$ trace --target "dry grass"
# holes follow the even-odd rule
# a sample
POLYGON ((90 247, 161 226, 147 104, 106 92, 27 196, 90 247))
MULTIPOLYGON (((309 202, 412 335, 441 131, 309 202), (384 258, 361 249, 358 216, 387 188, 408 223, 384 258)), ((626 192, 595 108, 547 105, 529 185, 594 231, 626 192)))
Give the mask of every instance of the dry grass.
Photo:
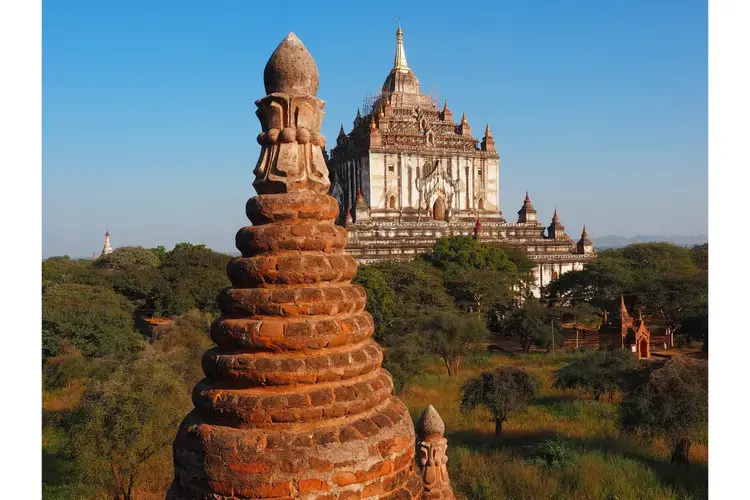
POLYGON ((446 423, 451 477, 458 495, 474 500, 491 499, 643 499, 692 499, 707 498, 707 447, 706 443, 694 445, 691 454, 693 465, 688 469, 681 469, 669 463, 669 451, 663 441, 620 435, 617 424, 617 400, 596 402, 573 391, 552 389, 553 372, 564 360, 576 355, 558 353, 554 358, 548 354, 513 355, 495 354, 482 366, 465 367, 457 377, 448 377, 440 363, 432 363, 427 372, 412 383, 401 396, 415 420, 429 403, 436 407, 446 423), (494 426, 488 413, 481 410, 469 415, 459 413, 460 385, 470 377, 504 364, 518 365, 535 374, 543 384, 541 395, 526 411, 512 416, 503 426, 504 437, 493 437, 494 426), (570 457, 559 465, 549 466, 534 459, 537 447, 543 441, 557 437, 572 451, 570 457))

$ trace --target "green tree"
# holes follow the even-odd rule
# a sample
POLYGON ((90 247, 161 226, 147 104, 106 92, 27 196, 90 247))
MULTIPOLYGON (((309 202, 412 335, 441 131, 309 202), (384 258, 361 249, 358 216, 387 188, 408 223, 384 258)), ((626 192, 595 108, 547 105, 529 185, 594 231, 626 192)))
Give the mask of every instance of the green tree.
POLYGON ((503 323, 502 330, 506 335, 509 335, 518 339, 524 352, 529 353, 532 344, 538 347, 547 347, 553 340, 551 328, 548 322, 549 314, 540 301, 534 298, 527 298, 521 307, 512 310, 503 323))
POLYGON ((105 382, 96 382, 87 390, 81 402, 71 414, 69 427, 72 452, 81 474, 86 481, 99 485, 107 489, 113 497, 130 500, 138 477, 154 454, 171 444, 179 422, 191 407, 189 388, 182 384, 168 365, 158 359, 154 350, 148 347, 134 364, 121 367, 105 382))
POLYGON ((66 256, 61 257, 52 257, 47 259, 42 262, 42 273, 43 293, 50 286, 58 284, 82 284, 95 286, 105 284, 105 277, 93 264, 91 260, 73 260, 66 256))
POLYGON ((161 314, 181 314, 195 308, 205 311, 217 311, 216 298, 221 290, 230 285, 226 272, 226 268, 231 256, 208 249, 203 245, 194 245, 187 243, 180 243, 171 251, 167 255, 161 266, 165 280, 156 294, 157 312, 161 314))
POLYGON ((459 314, 442 312, 432 317, 425 325, 425 331, 427 336, 426 343, 429 350, 442 358, 446 366, 449 377, 458 374, 461 358, 468 354, 480 342, 486 338, 488 334, 484 320, 481 316, 474 314, 459 314))
POLYGON ((424 345, 424 340, 421 335, 415 333, 412 333, 401 336, 392 346, 388 347, 384 350, 384 357, 383 366, 392 376, 396 392, 401 393, 414 377, 423 372, 426 365, 426 356, 428 353, 424 345))
POLYGON ((708 243, 693 246, 691 250, 693 259, 694 262, 699 269, 706 271, 708 271, 709 259, 708 250, 708 243))
POLYGON ((553 387, 561 389, 577 389, 592 394, 598 402, 603 394, 609 394, 611 398, 616 391, 620 389, 629 371, 635 368, 637 362, 632 353, 622 349, 590 351, 584 355, 566 362, 560 369, 556 370, 553 387))
POLYGON ((116 292, 128 298, 136 308, 152 310, 157 308, 159 293, 166 285, 162 271, 158 268, 150 267, 140 267, 133 265, 128 265, 108 271, 106 278, 108 282, 116 292))
POLYGON ((153 250, 140 247, 119 247, 109 254, 101 255, 94 263, 96 267, 107 269, 119 269, 129 267, 135 267, 139 268, 148 267, 157 267, 160 263, 159 256, 153 250))
POLYGON ((396 295, 394 290, 389 284, 382 270, 374 266, 369 266, 363 265, 358 267, 358 271, 353 283, 363 286, 367 293, 367 300, 366 309, 372 315, 375 326, 374 338, 378 340, 383 340, 386 333, 393 321, 395 307, 394 303, 396 295))
POLYGON ((487 245, 467 236, 456 236, 445 238, 440 238, 436 243, 431 253, 426 254, 425 258, 439 268, 443 270, 447 270, 452 267, 457 267, 465 269, 489 269, 514 275, 517 271, 516 267, 505 252, 500 248, 487 245))
POLYGON ((76 284, 62 284, 49 287, 42 296, 42 346, 44 359, 57 355, 65 343, 74 346, 87 357, 112 356, 129 356, 136 352, 142 344, 142 337, 134 330, 132 312, 132 307, 124 297, 107 288, 76 284))
POLYGON ((399 336, 421 331, 424 325, 437 314, 444 311, 451 312, 457 312, 455 305, 451 296, 447 293, 442 273, 426 262, 421 260, 412 261, 386 261, 377 263, 367 267, 375 269, 381 272, 393 293, 393 309, 391 322, 382 331, 382 337, 386 344, 391 346, 398 342, 399 336))
POLYGON ((678 356, 669 360, 662 366, 655 369, 644 369, 641 377, 627 388, 623 402, 620 406, 622 427, 629 432, 639 430, 652 435, 661 435, 672 446, 671 461, 678 464, 689 464, 689 454, 693 440, 707 437, 708 409, 708 365, 706 361, 692 359, 682 356, 678 356))
POLYGON ((491 269, 458 268, 446 273, 446 286, 456 300, 459 305, 463 305, 468 310, 487 315, 491 310, 509 303, 514 297, 513 286, 517 284, 514 274, 491 269))
POLYGON ((624 248, 600 252, 598 258, 582 270, 566 273, 545 288, 544 293, 547 298, 565 304, 570 304, 576 301, 586 301, 600 310, 610 308, 619 303, 619 295, 625 295, 633 302, 644 305, 649 313, 660 315, 667 328, 667 334, 673 338, 679 331, 685 318, 696 311, 707 308, 708 281, 707 271, 699 266, 701 259, 696 257, 697 251, 666 243, 631 244, 624 248))
POLYGON ((165 247, 161 245, 157 247, 150 250, 153 252, 159 257, 159 261, 162 262, 166 259, 167 255, 167 251, 165 247))
POLYGON ((503 366, 492 372, 484 372, 478 377, 472 378, 466 381, 461 388, 461 396, 460 409, 462 413, 470 412, 480 405, 486 407, 492 415, 495 425, 495 436, 501 436, 503 424, 511 413, 525 409, 528 405, 537 395, 541 385, 534 375, 514 366, 503 366))

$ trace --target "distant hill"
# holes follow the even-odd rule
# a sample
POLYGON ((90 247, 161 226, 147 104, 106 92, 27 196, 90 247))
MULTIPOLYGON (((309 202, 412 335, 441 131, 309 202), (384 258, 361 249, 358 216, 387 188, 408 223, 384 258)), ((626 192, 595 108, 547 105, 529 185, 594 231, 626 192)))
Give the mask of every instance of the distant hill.
POLYGON ((637 235, 630 238, 614 235, 609 235, 602 237, 592 238, 595 248, 599 249, 614 248, 620 248, 635 243, 666 242, 681 246, 691 247, 695 245, 703 244, 708 242, 708 236, 703 234, 698 235, 687 236, 641 235, 637 235))

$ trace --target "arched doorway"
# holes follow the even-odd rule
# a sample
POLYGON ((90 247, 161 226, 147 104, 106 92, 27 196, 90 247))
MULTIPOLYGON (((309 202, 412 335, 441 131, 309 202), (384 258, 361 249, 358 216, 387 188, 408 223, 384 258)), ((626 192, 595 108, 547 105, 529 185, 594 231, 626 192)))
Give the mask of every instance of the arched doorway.
POLYGON ((640 359, 644 359, 648 358, 649 350, 649 344, 648 342, 645 338, 640 340, 639 347, 639 357, 640 359))
POLYGON ((433 206, 433 216, 434 220, 439 221, 446 221, 446 213, 445 205, 442 198, 438 197, 435 202, 433 206))
POLYGON ((478 204, 478 209, 480 210, 484 210, 484 203, 483 199, 479 199, 478 204))
POLYGON ((389 199, 389 208, 391 209, 395 209, 396 207, 396 201, 395 196, 391 196, 389 199))

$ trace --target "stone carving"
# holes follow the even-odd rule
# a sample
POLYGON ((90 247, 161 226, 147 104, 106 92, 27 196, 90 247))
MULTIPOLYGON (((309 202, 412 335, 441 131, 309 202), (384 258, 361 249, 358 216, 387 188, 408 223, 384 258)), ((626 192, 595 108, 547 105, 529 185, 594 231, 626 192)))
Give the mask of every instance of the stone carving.
POLYGON ((217 346, 204 354, 203 367, 206 377, 193 389, 194 410, 183 420, 174 443, 174 478, 167 499, 226 499, 301 498, 422 499, 423 489, 415 462, 415 431, 407 408, 392 393, 392 377, 381 367, 382 351, 371 338, 374 326, 370 314, 365 311, 365 289, 350 283, 358 268, 354 259, 343 252, 347 242, 347 230, 332 223, 339 212, 337 200, 326 194, 330 183, 320 151, 325 139, 319 134, 323 104, 315 95, 319 77, 313 59, 297 36, 289 34, 269 59, 264 75, 267 96, 257 102, 263 132, 258 138, 263 146, 253 182, 259 195, 249 200, 245 209, 252 225, 238 230, 236 244, 242 255, 229 263, 227 270, 233 286, 223 291, 218 300, 223 315, 212 324, 211 335, 217 346))
POLYGON ((450 483, 447 467, 447 440, 444 436, 445 425, 442 419, 433 406, 429 405, 422 414, 417 424, 417 430, 419 441, 417 445, 417 460, 421 471, 426 499, 455 499, 450 483))
POLYGON ((316 97, 319 82, 317 68, 313 59, 300 40, 291 32, 273 53, 264 70, 264 81, 268 95, 256 102, 258 109, 256 113, 264 130, 257 137, 262 149, 255 171, 256 179, 253 184, 258 194, 267 194, 296 191, 305 188, 317 193, 327 193, 330 183, 322 149, 325 145, 325 139, 320 132, 324 102, 316 97))

